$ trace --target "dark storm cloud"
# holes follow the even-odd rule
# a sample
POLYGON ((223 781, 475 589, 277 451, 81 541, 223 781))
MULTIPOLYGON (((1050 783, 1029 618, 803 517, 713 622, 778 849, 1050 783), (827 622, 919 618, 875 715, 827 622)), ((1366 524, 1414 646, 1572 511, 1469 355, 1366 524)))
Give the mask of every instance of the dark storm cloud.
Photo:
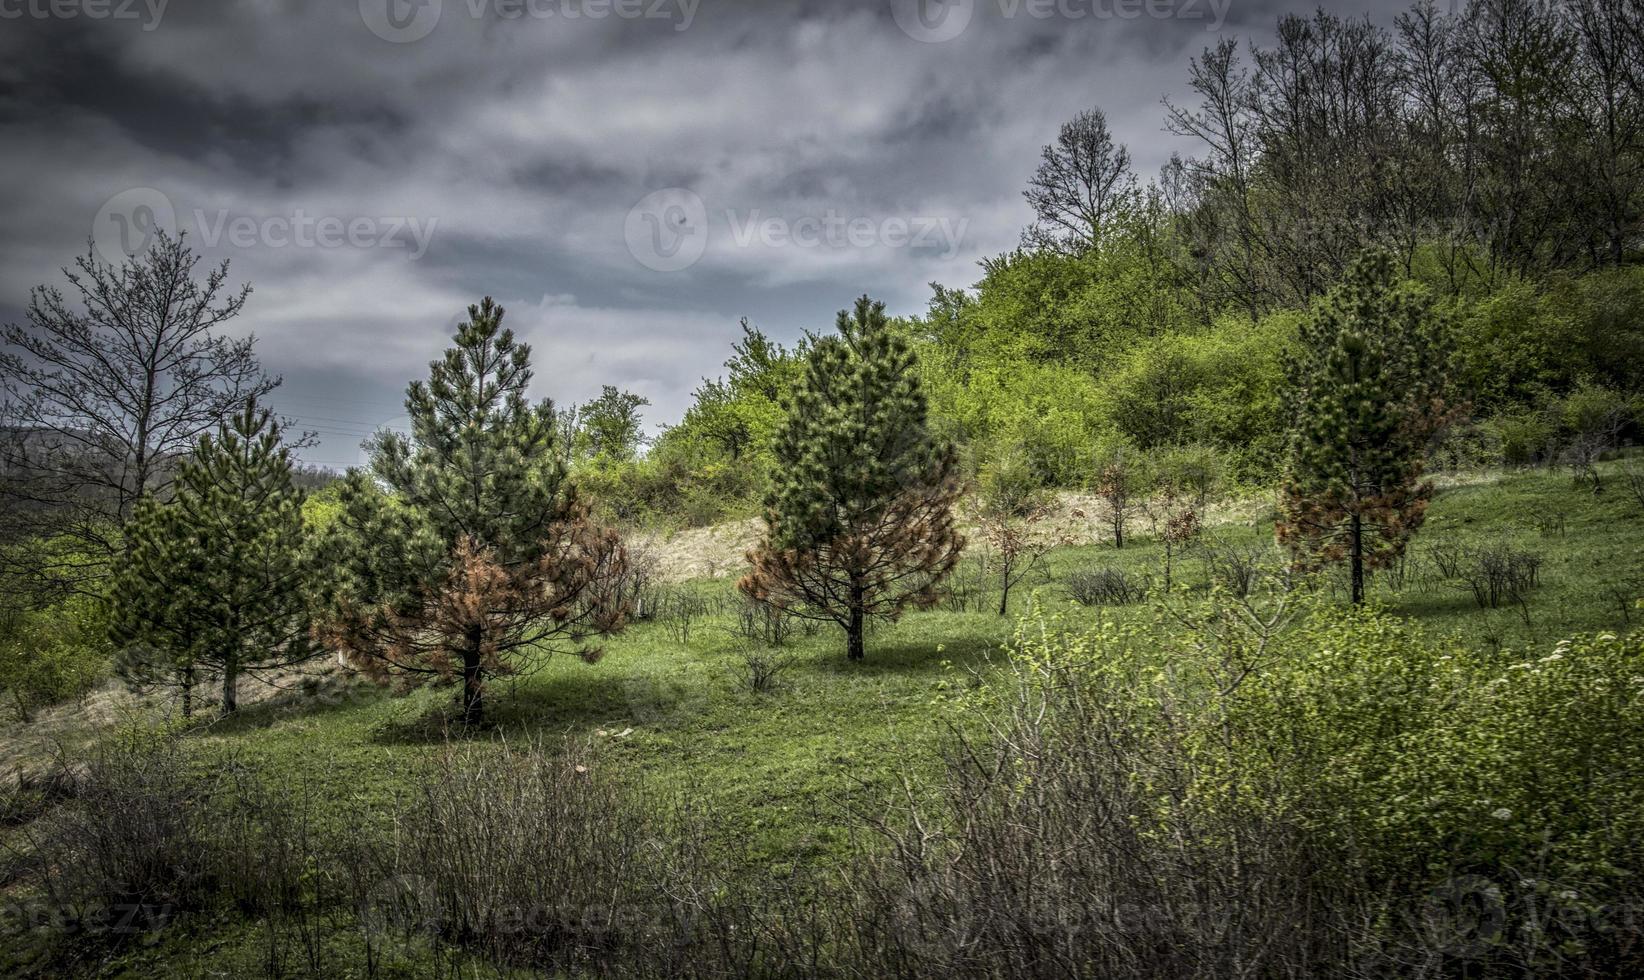
POLYGON ((402 121, 385 107, 353 107, 306 98, 270 102, 243 94, 214 91, 192 80, 130 64, 119 56, 120 49, 109 32, 77 35, 61 28, 43 33, 42 42, 17 52, 25 79, 0 95, 7 123, 49 123, 69 106, 78 115, 101 120, 117 130, 121 138, 146 149, 187 158, 221 158, 230 166, 251 174, 276 174, 288 164, 294 134, 327 126, 348 127, 390 134, 402 127, 402 121))
POLYGON ((969 285, 978 259, 1012 248, 1029 216, 1019 191, 1060 122, 1090 105, 1103 106, 1145 180, 1185 142, 1163 131, 1160 96, 1184 97, 1187 60, 1217 39, 1206 18, 1217 7, 1228 29, 1263 40, 1286 5, 1274 0, 1192 1, 1201 18, 1033 17, 1025 0, 975 0, 973 21, 951 40, 925 44, 904 32, 889 3, 620 0, 589 6, 507 0, 312 0, 169 1, 158 21, 10 16, 36 0, 0 0, 0 180, 10 189, 0 230, 0 315, 16 320, 32 283, 54 281, 113 202, 161 202, 202 251, 257 287, 241 328, 256 332, 268 366, 288 379, 277 404, 323 434, 312 459, 352 463, 360 436, 394 423, 405 381, 424 372, 469 302, 494 294, 538 353, 538 390, 562 402, 583 400, 610 382, 650 397, 652 423, 676 420, 701 375, 717 373, 744 314, 785 339, 830 325, 835 311, 866 290, 905 314, 922 309, 930 280, 969 285), (668 272, 660 255, 636 257, 664 227, 629 217, 635 204, 662 188, 682 188, 700 204, 707 229, 695 262, 668 272), (416 39, 396 43, 386 4, 440 13, 416 39))

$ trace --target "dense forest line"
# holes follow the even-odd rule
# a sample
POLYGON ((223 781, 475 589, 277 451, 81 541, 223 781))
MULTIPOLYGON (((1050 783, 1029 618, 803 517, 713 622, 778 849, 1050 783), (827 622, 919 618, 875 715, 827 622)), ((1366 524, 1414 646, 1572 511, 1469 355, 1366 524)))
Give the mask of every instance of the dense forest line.
MULTIPOLYGON (((1451 465, 1555 463, 1630 435, 1644 372, 1644 276, 1638 265, 1644 229, 1644 62, 1638 6, 1589 0, 1551 6, 1534 0, 1485 0, 1449 13, 1420 3, 1387 25, 1328 13, 1281 18, 1273 46, 1249 48, 1227 38, 1193 59, 1188 80, 1198 102, 1163 106, 1163 124, 1201 146, 1197 156, 1174 159, 1144 185, 1097 107, 1064 124, 1023 193, 1037 216, 1017 250, 988 259, 969 288, 935 284, 927 312, 898 321, 919 353, 936 423, 964 448, 972 473, 1010 454, 1024 454, 1048 486, 1085 487, 1114 452, 1217 457, 1230 480, 1270 482, 1283 451, 1282 361, 1303 315, 1365 246, 1388 248, 1402 275, 1429 290, 1455 323, 1453 375, 1470 409, 1434 448, 1451 465)), ((703 381, 688 412, 639 459, 638 398, 611 391, 593 407, 598 418, 630 420, 628 439, 587 441, 582 471, 619 516, 708 522, 731 513, 753 513, 769 472, 767 444, 808 344, 783 347, 747 323, 722 377, 703 381)))

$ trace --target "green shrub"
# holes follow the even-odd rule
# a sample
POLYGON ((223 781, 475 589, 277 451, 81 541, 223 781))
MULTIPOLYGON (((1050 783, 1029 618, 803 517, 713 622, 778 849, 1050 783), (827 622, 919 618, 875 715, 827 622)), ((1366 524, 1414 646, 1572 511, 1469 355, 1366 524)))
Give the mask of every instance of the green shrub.
POLYGON ((1043 475, 1020 447, 1003 440, 993 440, 986 450, 985 459, 978 468, 976 486, 982 505, 987 512, 1006 517, 1023 517, 1033 513, 1047 502, 1043 475))
POLYGON ((42 610, 30 610, 14 607, 0 612, 0 689, 19 720, 27 723, 40 708, 86 695, 109 673, 109 662, 102 611, 94 600, 83 597, 68 598, 42 610))
POLYGON ((1545 412, 1526 407, 1505 412, 1488 421, 1486 428, 1496 446, 1501 463, 1510 466, 1524 466, 1545 462, 1554 444, 1557 427, 1545 412))
POLYGON ((1271 666, 1255 673, 1228 706, 1243 735, 1242 765, 1283 764, 1308 822, 1392 880, 1430 872, 1524 875, 1600 888, 1617 874, 1644 869, 1637 840, 1644 818, 1644 776, 1633 762, 1644 748, 1644 634, 1573 638, 1546 652, 1502 657, 1474 652, 1457 642, 1431 640, 1409 624, 1376 612, 1353 615, 1323 609, 1307 616, 1279 645, 1271 666))
MULTIPOLYGON (((1162 607, 1155 627, 1106 625, 1075 634, 1041 623, 1027 624, 1013 658, 1033 694, 988 692, 978 696, 990 711, 1073 691, 1088 702, 1079 715, 1102 719, 1104 742, 1131 746, 1128 765, 1146 793, 1156 846, 1190 838, 1211 849, 1264 839, 1277 826, 1301 832, 1283 854, 1311 854, 1326 892, 1344 896, 1337 921, 1311 924, 1341 931, 1351 945, 1403 963, 1409 955, 1472 958, 1514 970, 1548 969, 1572 955, 1621 968, 1638 924, 1617 917, 1640 900, 1644 847, 1644 632, 1573 637, 1550 649, 1489 654, 1376 611, 1346 612, 1276 587, 1248 599, 1228 596, 1162 607), (1491 930, 1429 946, 1432 905, 1485 900, 1491 930)), ((1103 846, 1095 839, 1069 847, 1103 846)))

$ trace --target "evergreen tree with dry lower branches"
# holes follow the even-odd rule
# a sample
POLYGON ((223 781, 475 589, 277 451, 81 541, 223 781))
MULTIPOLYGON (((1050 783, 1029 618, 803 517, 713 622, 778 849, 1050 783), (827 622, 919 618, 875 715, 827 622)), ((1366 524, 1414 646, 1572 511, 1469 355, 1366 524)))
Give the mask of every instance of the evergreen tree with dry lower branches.
POLYGON ((504 310, 487 298, 470 310, 443 359, 432 363, 429 381, 411 384, 406 401, 412 432, 381 434, 374 440, 370 473, 353 470, 340 487, 341 511, 328 550, 337 560, 337 573, 328 590, 332 610, 321 636, 351 664, 374 678, 459 683, 465 723, 482 720, 486 679, 520 672, 568 644, 591 663, 601 652, 584 641, 622 628, 629 603, 619 585, 627 554, 617 533, 594 523, 567 478, 552 402, 528 403, 529 349, 502 326, 504 310))
POLYGON ((1396 282, 1391 255, 1375 249, 1357 257, 1340 284, 1319 303, 1302 326, 1298 349, 1287 360, 1287 406, 1291 421, 1289 459, 1281 490, 1281 517, 1276 533, 1305 569, 1346 561, 1350 566, 1352 602, 1363 603, 1365 571, 1397 559, 1422 521, 1434 487, 1422 478, 1428 442, 1453 414, 1445 402, 1445 325, 1426 294, 1413 284, 1396 282))
POLYGON ((804 375, 789 403, 775 442, 776 476, 767 503, 765 539, 748 557, 753 567, 737 586, 748 597, 801 617, 834 622, 846 631, 849 660, 862 660, 867 620, 896 618, 909 607, 927 607, 940 597, 939 585, 954 570, 964 543, 951 513, 960 491, 953 448, 930 434, 914 353, 884 316, 884 304, 862 296, 851 311, 839 312, 836 335, 818 339, 808 352, 804 375))

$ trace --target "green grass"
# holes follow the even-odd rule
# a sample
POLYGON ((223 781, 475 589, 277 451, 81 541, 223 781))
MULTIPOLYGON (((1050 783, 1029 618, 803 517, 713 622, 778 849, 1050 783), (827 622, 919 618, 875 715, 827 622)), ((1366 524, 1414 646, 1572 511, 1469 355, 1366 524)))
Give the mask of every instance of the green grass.
MULTIPOLYGON (((989 612, 922 611, 872 632, 865 663, 847 663, 839 631, 828 626, 783 648, 792 661, 777 691, 758 694, 742 685, 743 653, 756 645, 734 634, 729 613, 700 619, 683 639, 667 624, 641 623, 609 641, 604 659, 591 666, 569 656, 557 656, 528 675, 497 682, 490 693, 490 729, 480 734, 449 730, 450 689, 425 689, 405 696, 363 686, 329 699, 300 698, 260 704, 189 736, 198 746, 307 783, 319 805, 335 814, 379 803, 404 786, 407 769, 452 739, 583 737, 597 744, 596 763, 652 791, 688 799, 712 813, 714 834, 745 857, 747 875, 780 874, 792 865, 834 861, 846 853, 852 830, 841 808, 882 806, 897 789, 901 773, 930 774, 956 715, 942 702, 999 651, 1030 602, 1064 609, 1074 618, 1150 616, 1146 604, 1095 610, 1072 605, 1059 582, 1076 568, 1103 564, 1157 577, 1163 548, 1144 536, 1119 551, 1107 546, 1064 548, 1053 553, 1044 574, 1015 593, 1009 618, 989 612)), ((1574 632, 1627 629, 1642 614, 1630 605, 1644 590, 1644 511, 1619 485, 1596 497, 1558 473, 1512 474, 1440 491, 1414 549, 1418 569, 1431 548, 1507 543, 1543 556, 1542 582, 1523 607, 1481 611, 1463 588, 1416 572, 1398 589, 1382 574, 1373 580, 1370 600, 1476 645, 1501 648, 1549 645, 1574 632)), ((111 969, 133 973, 203 974, 255 953, 257 929, 244 921, 224 920, 124 955, 111 969)), ((1220 541, 1250 545, 1272 542, 1270 522, 1212 528, 1220 541)), ((1177 589, 1191 591, 1206 583, 1205 562, 1191 555, 1176 562, 1177 589)), ((689 583, 700 596, 733 602, 731 579, 689 583)))

